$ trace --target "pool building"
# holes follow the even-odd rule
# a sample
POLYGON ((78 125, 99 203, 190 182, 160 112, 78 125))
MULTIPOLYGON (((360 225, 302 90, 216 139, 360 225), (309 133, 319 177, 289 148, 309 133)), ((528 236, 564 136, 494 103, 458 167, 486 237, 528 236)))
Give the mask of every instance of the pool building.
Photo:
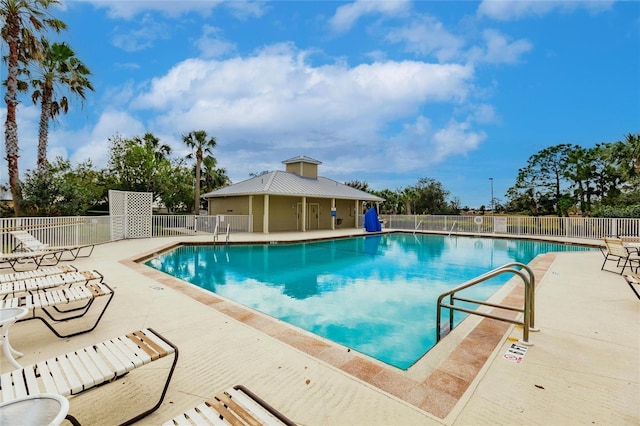
POLYGON ((204 194, 204 198, 208 199, 208 215, 251 215, 253 232, 269 233, 273 232, 319 230, 332 230, 358 227, 357 217, 363 213, 365 203, 378 203, 385 200, 379 197, 327 178, 318 175, 318 167, 321 162, 302 155, 283 161, 286 166, 286 171, 272 171, 220 189, 204 194))

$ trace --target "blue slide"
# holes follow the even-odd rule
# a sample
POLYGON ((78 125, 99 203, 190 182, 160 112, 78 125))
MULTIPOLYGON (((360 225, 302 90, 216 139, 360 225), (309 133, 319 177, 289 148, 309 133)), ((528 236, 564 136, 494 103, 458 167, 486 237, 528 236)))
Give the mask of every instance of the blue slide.
POLYGON ((365 230, 368 232, 380 232, 382 228, 381 224, 377 215, 376 208, 370 208, 365 214, 364 220, 365 230))

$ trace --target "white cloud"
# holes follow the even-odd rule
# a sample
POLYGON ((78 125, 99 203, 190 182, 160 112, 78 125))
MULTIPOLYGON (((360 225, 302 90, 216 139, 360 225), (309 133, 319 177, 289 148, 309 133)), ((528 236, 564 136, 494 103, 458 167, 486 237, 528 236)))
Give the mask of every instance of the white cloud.
POLYGON ((483 124, 488 123, 495 123, 500 120, 493 106, 486 104, 481 104, 479 105, 473 105, 472 110, 470 117, 474 122, 483 124))
POLYGON ((479 16, 483 16, 502 21, 516 20, 531 17, 540 17, 555 11, 566 13, 572 12, 578 9, 583 8, 593 13, 609 10, 615 2, 615 0, 573 0, 569 1, 563 0, 559 1, 545 0, 547 1, 535 0, 484 0, 479 6, 477 12, 479 16))
POLYGON ((144 135, 145 129, 144 124, 124 111, 106 110, 100 117, 97 123, 93 129, 81 131, 67 135, 68 140, 75 141, 80 146, 69 156, 73 163, 78 163, 91 159, 96 168, 101 168, 106 167, 109 155, 110 147, 109 140, 117 135, 127 138, 144 135))
POLYGON ((176 17, 191 12, 197 12, 202 14, 207 17, 214 8, 224 1, 220 0, 199 0, 195 1, 158 0, 151 1, 143 0, 86 0, 87 3, 91 3, 96 7, 107 9, 107 13, 110 18, 119 19, 131 19, 145 11, 156 11, 161 12, 170 17, 176 17))
POLYGON ((476 149, 480 143, 486 140, 487 136, 483 131, 477 132, 471 130, 471 125, 467 122, 457 122, 452 120, 447 126, 437 131, 433 136, 432 140, 434 157, 430 160, 435 163, 442 161, 448 157, 455 155, 464 155, 468 152, 476 149))
POLYGON ((202 34, 195 43, 200 52, 202 57, 207 58, 219 57, 235 50, 235 44, 222 39, 219 35, 222 32, 218 28, 207 25, 205 25, 202 30, 202 34))
POLYGON ((411 6, 408 0, 379 1, 363 0, 356 0, 355 2, 338 7, 335 14, 329 21, 330 26, 337 32, 345 32, 350 30, 357 20, 366 15, 371 14, 378 14, 391 16, 395 16, 407 13, 411 6))
POLYGON ((124 32, 122 29, 116 28, 112 37, 112 43, 117 47, 127 52, 134 52, 146 49, 152 47, 156 41, 169 39, 171 35, 171 30, 167 23, 162 23, 154 19, 150 15, 145 15, 139 24, 132 30, 124 32))
POLYGON ((441 62, 445 62, 457 57, 461 48, 464 46, 465 42, 462 38, 454 35, 447 30, 442 23, 434 18, 426 16, 422 16, 409 24, 389 31, 386 38, 392 42, 401 42, 406 44, 405 50, 411 52, 422 55, 433 55, 441 62))
POLYGON ((267 2, 263 0, 232 1, 216 0, 156 0, 152 1, 144 0, 79 0, 82 2, 93 4, 95 7, 107 9, 107 15, 113 19, 124 19, 129 20, 146 11, 152 11, 159 12, 168 17, 177 17, 185 15, 189 13, 198 13, 205 17, 210 16, 213 10, 217 7, 226 7, 237 19, 245 19, 251 17, 259 17, 264 14, 267 2))
POLYGON ((480 47, 475 47, 469 50, 467 54, 469 61, 473 63, 510 64, 514 64, 520 62, 522 56, 533 49, 532 44, 527 40, 522 39, 511 41, 508 36, 496 30, 486 30, 481 33, 486 46, 480 47))
MULTIPOLYGON (((235 57, 224 60, 189 59, 175 65, 167 74, 153 79, 130 104, 136 111, 153 114, 153 121, 146 124, 155 132, 170 135, 179 145, 179 134, 196 129, 203 129, 218 139, 217 157, 222 167, 226 167, 234 181, 247 178, 249 172, 280 169, 280 161, 293 155, 302 154, 313 156, 328 164, 324 170, 328 177, 339 168, 351 167, 351 172, 380 166, 381 157, 368 152, 370 146, 384 144, 402 129, 397 125, 414 118, 424 103, 462 105, 473 89, 474 72, 473 67, 453 64, 433 64, 415 61, 385 61, 351 67, 341 62, 312 67, 306 60, 307 52, 295 50, 290 44, 268 46, 250 57, 235 57)), ((401 152, 415 141, 408 137, 398 137, 395 142, 401 145, 382 156, 384 167, 404 161, 401 152)), ((422 159, 433 157, 443 161, 447 154, 430 142, 420 152, 422 159)), ((458 155, 462 150, 450 150, 451 155, 458 155)), ((476 145, 467 143, 468 148, 473 149, 476 145)), ((415 157, 415 168, 420 161, 415 157)))
POLYGON ((485 132, 473 130, 474 115, 472 114, 462 122, 452 119, 441 128, 435 128, 429 118, 422 116, 417 117, 413 123, 406 124, 401 132, 390 140, 385 147, 384 159, 389 168, 408 171, 414 170, 423 172, 431 166, 436 165, 453 156, 464 156, 469 152, 478 148, 481 143, 487 139, 485 132))

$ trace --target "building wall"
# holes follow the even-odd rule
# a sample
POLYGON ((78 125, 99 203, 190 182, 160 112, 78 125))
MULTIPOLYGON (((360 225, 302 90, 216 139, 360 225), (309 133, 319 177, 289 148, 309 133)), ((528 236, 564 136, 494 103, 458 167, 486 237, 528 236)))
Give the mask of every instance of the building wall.
POLYGON ((356 224, 356 218, 354 212, 356 200, 336 199, 336 229, 350 228, 354 228, 356 224))
MULTIPOLYGON (((302 197, 282 196, 273 196, 269 196, 269 232, 300 231, 301 227, 297 216, 302 214, 302 197)), ((332 229, 332 223, 331 208, 332 200, 325 198, 307 198, 307 215, 306 230, 325 230, 332 229)), ((214 198, 209 199, 209 207, 208 211, 210 215, 249 215, 249 196, 236 196, 232 197, 214 198)), ((353 228, 356 222, 354 213, 355 201, 336 199, 336 229, 353 228)), ((253 232, 264 232, 264 195, 254 195, 252 200, 253 232)))
POLYGON ((297 162, 293 163, 286 164, 286 172, 294 173, 300 176, 309 178, 318 179, 318 165, 316 164, 304 162, 297 162))
POLYGON ((212 215, 249 215, 249 200, 248 196, 238 196, 236 197, 212 198, 209 199, 209 214, 212 215))
POLYGON ((253 232, 263 233, 264 229, 264 223, 263 219, 264 215, 264 195, 254 195, 252 203, 253 215, 253 232))

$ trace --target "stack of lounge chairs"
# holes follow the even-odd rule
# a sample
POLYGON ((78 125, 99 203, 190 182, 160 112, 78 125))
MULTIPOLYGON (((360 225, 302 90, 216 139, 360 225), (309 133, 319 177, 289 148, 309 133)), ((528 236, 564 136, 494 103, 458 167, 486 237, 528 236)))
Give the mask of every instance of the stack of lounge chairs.
POLYGON ((95 329, 110 303, 114 295, 114 291, 108 284, 104 283, 102 274, 96 271, 74 271, 20 279, 31 274, 12 274, 15 280, 0 282, 0 308, 27 308, 29 315, 21 320, 39 319, 58 337, 69 337, 88 332, 95 329), (70 331, 62 331, 69 323, 74 324, 79 323, 78 319, 89 313, 104 296, 103 308, 98 308, 93 322, 88 325, 82 324, 82 328, 70 331))
MULTIPOLYGON (((164 400, 178 360, 178 348, 154 329, 144 328, 23 367, 11 357, 14 369, 0 373, 0 423, 6 420, 10 424, 27 424, 27 419, 8 408, 28 400, 50 400, 61 397, 71 397, 118 379, 138 368, 165 359, 167 368, 156 369, 162 372, 164 383, 157 400, 142 405, 140 412, 121 424, 128 425, 134 423, 157 410, 164 400)), ((16 320, 40 319, 58 337, 68 337, 92 331, 99 323, 114 295, 114 290, 104 282, 104 276, 96 270, 81 271, 70 265, 56 265, 28 271, 0 274, 0 308, 19 308, 27 310, 29 314, 16 320), (83 323, 82 327, 63 333, 57 326, 83 323), (81 319, 94 310, 96 318, 87 326, 81 319), (90 309, 102 300, 102 308, 90 309)), ((237 385, 169 420, 166 425, 210 424, 215 425, 294 425, 294 423, 245 387, 237 385)), ((54 424, 60 424, 64 415, 71 424, 79 426, 78 420, 69 412, 67 403, 63 413, 59 413, 54 424)), ((6 337, 4 350, 8 357, 13 354, 21 355, 8 344, 8 333, 3 333, 6 337)))

